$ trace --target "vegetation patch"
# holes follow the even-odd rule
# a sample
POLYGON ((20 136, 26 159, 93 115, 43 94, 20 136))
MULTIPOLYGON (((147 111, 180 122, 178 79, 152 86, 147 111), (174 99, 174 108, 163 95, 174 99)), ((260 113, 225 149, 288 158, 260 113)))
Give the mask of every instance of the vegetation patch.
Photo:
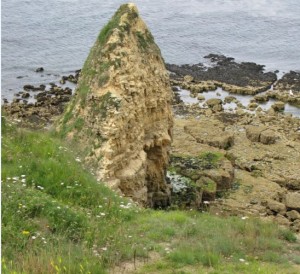
POLYGON ((102 118, 100 119, 105 119, 107 117, 107 113, 108 109, 114 108, 117 110, 119 110, 121 102, 118 98, 114 97, 111 92, 108 92, 102 96, 98 98, 94 98, 94 100, 92 104, 92 110, 94 113, 95 114, 100 116, 102 118))
POLYGON ((262 222, 254 218, 244 219, 236 217, 223 218, 196 211, 161 211, 139 208, 131 201, 121 197, 96 180, 91 174, 82 168, 81 161, 73 148, 46 132, 33 132, 16 128, 3 118, 2 126, 2 273, 105 273, 124 262, 134 264, 136 260, 145 261, 145 266, 137 273, 192 273, 196 271, 219 273, 230 270, 230 273, 283 273, 293 273, 293 267, 290 263, 299 263, 299 243, 292 232, 285 232, 275 224, 262 222), (147 261, 153 252, 159 253, 159 261, 147 261), (256 272, 257 268, 264 272, 256 272))
POLYGON ((173 188, 172 189, 172 208, 190 208, 188 207, 198 208, 202 207, 202 201, 209 201, 214 200, 217 192, 217 184, 210 178, 204 175, 203 176, 203 171, 219 167, 224 156, 222 153, 205 152, 197 156, 177 155, 171 155, 170 165, 168 169, 168 176, 173 188))

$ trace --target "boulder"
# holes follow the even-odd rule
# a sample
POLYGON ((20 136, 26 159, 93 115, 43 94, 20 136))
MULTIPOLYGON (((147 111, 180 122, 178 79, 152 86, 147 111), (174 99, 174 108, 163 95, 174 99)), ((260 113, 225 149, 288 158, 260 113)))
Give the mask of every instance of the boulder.
POLYGON ((221 111, 223 110, 222 103, 223 103, 221 99, 215 98, 211 98, 213 99, 208 99, 206 102, 207 106, 213 110, 215 112, 221 111))
POLYGON ((246 135, 249 140, 253 142, 259 142, 260 140, 260 135, 262 131, 266 129, 265 127, 257 126, 250 126, 246 127, 246 135))
POLYGON ((258 104, 253 102, 249 104, 248 107, 249 110, 255 110, 258 106, 258 104))
POLYGON ((222 100, 218 98, 210 98, 212 99, 208 99, 206 102, 207 105, 212 108, 213 107, 217 105, 222 105, 222 100))
POLYGON ((268 97, 269 96, 263 95, 256 95, 255 97, 254 95, 254 100, 258 102, 267 102, 269 100, 268 97))
POLYGON ((200 93, 197 97, 198 100, 200 101, 204 101, 205 99, 206 98, 202 95, 200 93))
POLYGON ((22 94, 21 98, 29 98, 30 96, 31 95, 27 92, 26 92, 22 94))
POLYGON ((267 203, 267 207, 271 210, 276 213, 282 214, 283 215, 286 211, 286 206, 284 204, 274 200, 268 200, 267 203))
POLYGON ((300 193, 298 192, 290 192, 286 194, 285 201, 286 207, 289 209, 293 209, 299 211, 300 211, 300 193))
POLYGON ((274 131, 270 129, 266 129, 268 130, 265 130, 261 132, 259 141, 264 144, 268 145, 269 144, 274 144, 276 141, 277 137, 274 131))
POLYGON ((280 111, 284 111, 285 107, 285 103, 280 101, 279 101, 277 102, 276 102, 271 106, 274 110, 275 111, 279 112, 280 111))
POLYGON ((232 96, 226 96, 224 100, 224 103, 227 103, 236 102, 237 98, 236 100, 236 97, 232 96))
POLYGON ((35 72, 43 72, 44 70, 44 68, 42 67, 40 67, 36 69, 35 72))
POLYGON ((192 76, 188 75, 184 76, 184 81, 188 83, 192 82, 194 79, 192 76))
POLYGON ((289 219, 289 220, 293 221, 296 220, 300 220, 300 214, 299 212, 295 210, 291 210, 291 211, 286 212, 286 214, 289 219))
POLYGON ((249 140, 253 142, 260 142, 267 145, 275 143, 277 139, 277 136, 274 131, 263 126, 250 126, 246 127, 246 135, 249 140))
POLYGON ((282 215, 281 214, 277 214, 279 215, 275 216, 275 219, 274 219, 279 225, 288 226, 291 224, 289 220, 282 215))

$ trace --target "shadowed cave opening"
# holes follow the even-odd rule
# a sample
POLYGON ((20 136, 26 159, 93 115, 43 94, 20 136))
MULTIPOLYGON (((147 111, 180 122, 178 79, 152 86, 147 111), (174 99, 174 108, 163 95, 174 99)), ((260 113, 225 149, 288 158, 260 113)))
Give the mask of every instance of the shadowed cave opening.
POLYGON ((154 146, 148 149, 144 149, 147 155, 146 166, 146 182, 148 194, 148 206, 155 209, 163 209, 169 207, 171 204, 171 198, 170 185, 166 181, 166 173, 168 161, 168 156, 167 149, 162 146, 154 146))

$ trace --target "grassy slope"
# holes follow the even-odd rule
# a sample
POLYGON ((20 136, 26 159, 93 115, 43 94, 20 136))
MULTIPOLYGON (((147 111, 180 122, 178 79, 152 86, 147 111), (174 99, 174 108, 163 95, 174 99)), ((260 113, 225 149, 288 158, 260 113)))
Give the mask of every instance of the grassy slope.
POLYGON ((294 243, 295 237, 291 232, 280 229, 275 225, 263 223, 255 219, 223 218, 193 211, 156 211, 138 208, 128 200, 120 197, 96 181, 93 176, 83 169, 76 155, 59 140, 52 137, 49 133, 33 132, 17 129, 4 121, 2 126, 2 273, 104 273, 123 262, 140 261, 152 254, 160 255, 154 262, 150 260, 143 267, 138 269, 139 273, 297 273, 289 262, 300 263, 300 258, 296 255, 300 250, 300 243, 294 243))

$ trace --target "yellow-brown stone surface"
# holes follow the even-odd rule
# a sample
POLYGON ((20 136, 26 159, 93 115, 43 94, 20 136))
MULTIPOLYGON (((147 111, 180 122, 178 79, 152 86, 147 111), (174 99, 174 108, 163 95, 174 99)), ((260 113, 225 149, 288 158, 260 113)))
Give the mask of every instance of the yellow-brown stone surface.
POLYGON ((169 158, 169 150, 172 138, 173 117, 171 107, 172 94, 168 75, 160 51, 147 27, 140 17, 135 4, 127 4, 121 6, 108 24, 103 28, 84 65, 74 99, 69 106, 58 126, 60 132, 67 138, 78 141, 79 145, 85 150, 89 152, 85 159, 87 163, 94 167, 97 177, 113 188, 120 190, 126 195, 143 204, 156 207, 165 206, 169 203, 170 190, 164 179, 169 158))

